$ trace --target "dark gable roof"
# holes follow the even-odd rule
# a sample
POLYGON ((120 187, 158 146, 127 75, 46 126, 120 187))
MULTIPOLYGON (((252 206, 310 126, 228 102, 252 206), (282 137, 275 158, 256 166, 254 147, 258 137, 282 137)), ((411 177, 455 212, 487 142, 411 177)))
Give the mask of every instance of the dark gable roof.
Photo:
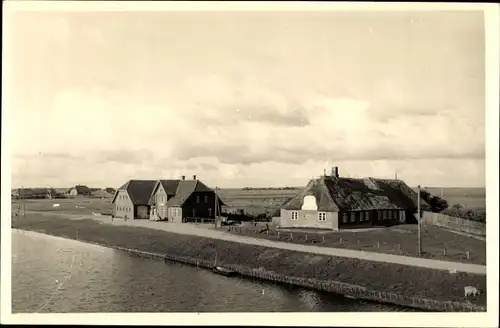
POLYGON ((76 187, 75 185, 75 190, 76 188, 78 194, 89 194, 91 193, 91 189, 89 187, 82 185, 77 185, 76 187))
MULTIPOLYGON (((212 192, 214 191, 199 180, 180 180, 174 197, 167 201, 167 206, 169 207, 173 206, 174 207, 178 207, 182 206, 187 199, 195 192, 212 192)), ((222 201, 219 196, 219 200, 223 206, 224 205, 223 201, 222 201)))
POLYGON ((182 180, 160 180, 160 182, 168 196, 174 196, 176 193, 179 183, 182 180))
POLYGON ((131 200, 134 205, 148 205, 148 202, 151 195, 157 182, 156 180, 130 180, 119 188, 116 192, 113 198, 112 202, 114 202, 120 190, 126 190, 130 196, 131 200))
MULTIPOLYGON (((112 202, 114 203, 120 190, 126 190, 131 198, 134 205, 152 205, 154 202, 153 195, 161 184, 166 189, 167 195, 172 197, 167 203, 168 207, 173 206, 177 207, 182 206, 187 199, 195 192, 213 192, 213 190, 200 181, 196 180, 130 180, 119 188, 114 195, 112 202)), ((223 201, 219 197, 219 201, 224 205, 223 201)))
POLYGON ((173 206, 182 206, 184 203, 191 195, 195 190, 198 183, 198 181, 196 180, 181 180, 178 185, 178 187, 174 197, 169 200, 168 199, 167 205, 168 207, 173 206))
MULTIPOLYGON (((349 178, 323 177, 311 180, 301 193, 281 207, 287 210, 300 210, 302 206, 304 196, 310 195, 314 195, 317 201, 318 211, 349 211, 395 209, 403 209, 411 211, 416 211, 417 207, 417 194, 401 180, 389 180, 369 178, 359 179, 349 178)), ((425 209, 426 204, 422 199, 421 204, 425 209)))

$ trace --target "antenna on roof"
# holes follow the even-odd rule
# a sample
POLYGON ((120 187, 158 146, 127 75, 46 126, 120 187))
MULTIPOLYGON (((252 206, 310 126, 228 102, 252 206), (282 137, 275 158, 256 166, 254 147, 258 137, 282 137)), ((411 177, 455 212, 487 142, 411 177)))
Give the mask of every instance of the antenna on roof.
POLYGON ((395 180, 398 180, 397 173, 397 168, 395 171, 395 180))

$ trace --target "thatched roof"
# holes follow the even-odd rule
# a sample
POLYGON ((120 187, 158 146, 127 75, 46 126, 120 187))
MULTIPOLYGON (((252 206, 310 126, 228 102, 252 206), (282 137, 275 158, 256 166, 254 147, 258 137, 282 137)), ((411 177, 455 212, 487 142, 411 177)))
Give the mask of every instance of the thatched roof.
MULTIPOLYGON (((332 212, 341 211, 389 210, 394 209, 416 211, 417 207, 417 194, 401 180, 389 180, 370 178, 359 179, 329 176, 323 176, 319 178, 311 180, 307 186, 295 197, 291 200, 283 205, 282 208, 288 210, 300 210, 303 204, 304 197, 308 195, 313 195, 316 199, 318 211, 332 212)), ((424 208, 427 205, 422 199, 421 204, 424 208)))

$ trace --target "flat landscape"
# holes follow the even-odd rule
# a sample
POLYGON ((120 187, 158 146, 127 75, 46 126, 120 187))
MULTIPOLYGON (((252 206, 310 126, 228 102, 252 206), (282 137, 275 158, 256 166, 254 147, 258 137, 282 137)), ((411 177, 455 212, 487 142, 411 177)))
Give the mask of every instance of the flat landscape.
MULTIPOLYGON (((279 235, 277 229, 271 224, 269 232, 262 232, 264 224, 244 224, 240 226, 224 229, 229 233, 302 244, 314 244, 318 246, 352 249, 411 256, 417 256, 417 228, 412 225, 405 225, 388 228, 368 229, 338 232, 287 230, 280 230, 279 235)), ((423 257, 428 258, 479 264, 486 264, 486 246, 485 241, 433 226, 424 226, 422 230, 423 257)), ((258 190, 222 189, 218 192, 222 200, 230 207, 244 209, 246 213, 255 214, 267 212, 273 214, 287 198, 294 196, 300 191, 296 189, 274 190, 258 190)), ((72 199, 32 200, 17 201, 12 202, 12 212, 14 213, 25 207, 28 212, 33 211, 89 215, 91 213, 110 214, 112 210, 111 199, 94 199, 83 197, 72 199)), ((443 190, 444 196, 459 202, 464 207, 473 207, 480 208, 485 199, 484 190, 472 189, 449 188, 443 190)), ((206 225, 210 230, 213 225, 206 225)), ((434 188, 431 192, 438 193, 434 188)))

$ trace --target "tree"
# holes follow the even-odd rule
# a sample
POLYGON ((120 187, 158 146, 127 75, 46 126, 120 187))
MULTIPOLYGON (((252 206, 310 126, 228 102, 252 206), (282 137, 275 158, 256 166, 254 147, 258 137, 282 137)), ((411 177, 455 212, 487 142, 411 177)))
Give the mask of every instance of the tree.
POLYGON ((429 205, 431 207, 431 211, 434 212, 439 213, 448 208, 449 204, 448 203, 445 199, 439 198, 441 197, 431 195, 431 193, 425 190, 421 190, 420 194, 422 199, 426 201, 429 205))

